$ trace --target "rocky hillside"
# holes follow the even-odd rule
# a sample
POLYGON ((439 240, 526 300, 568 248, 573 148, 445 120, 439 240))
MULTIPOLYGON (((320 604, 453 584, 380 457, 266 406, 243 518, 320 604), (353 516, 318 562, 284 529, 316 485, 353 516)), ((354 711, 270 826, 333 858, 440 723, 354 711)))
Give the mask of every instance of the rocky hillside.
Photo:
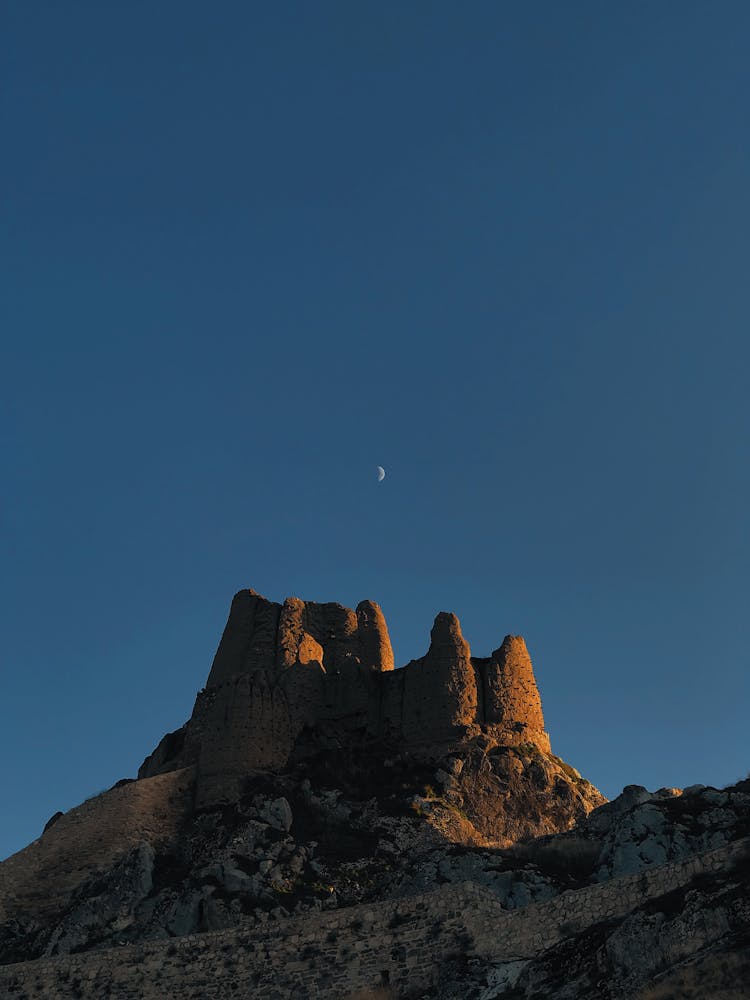
MULTIPOLYGON (((482 872, 512 865, 499 849, 539 833, 569 828, 603 798, 564 763, 531 747, 505 748, 474 745, 432 762, 373 750, 334 754, 322 752, 282 774, 249 774, 237 802, 186 814, 186 804, 195 788, 190 769, 174 772, 182 786, 164 787, 165 775, 122 785, 99 796, 97 801, 58 818, 37 843, 1 865, 5 922, 0 931, 0 953, 5 962, 117 945, 123 942, 181 935, 243 924, 260 924, 288 916, 422 890, 432 884, 475 877, 499 885, 497 878, 482 872), (141 807, 134 794, 153 782, 161 782, 160 790, 170 796, 181 821, 149 837, 147 814, 134 838, 123 828, 123 851, 87 858, 83 867, 75 851, 82 835, 94 839, 121 813, 128 798, 141 807), (49 886, 48 868, 60 858, 82 880, 49 886)), ((546 878, 525 862, 504 893, 509 906, 549 897, 554 891, 546 878)))
MULTIPOLYGON (((715 864, 683 886, 654 896, 644 894, 642 901, 622 918, 592 920, 583 932, 574 933, 530 959, 492 962, 457 963, 453 970, 447 971, 435 996, 440 1000, 572 1000, 606 1000, 613 997, 642 1000, 742 1000, 750 993, 750 844, 731 864, 715 864)), ((651 794, 640 786, 629 786, 620 797, 594 811, 573 833, 536 839, 513 850, 551 875, 555 869, 573 889, 647 871, 735 843, 746 843, 750 832, 750 779, 721 790, 697 785, 685 790, 667 789, 651 794)))

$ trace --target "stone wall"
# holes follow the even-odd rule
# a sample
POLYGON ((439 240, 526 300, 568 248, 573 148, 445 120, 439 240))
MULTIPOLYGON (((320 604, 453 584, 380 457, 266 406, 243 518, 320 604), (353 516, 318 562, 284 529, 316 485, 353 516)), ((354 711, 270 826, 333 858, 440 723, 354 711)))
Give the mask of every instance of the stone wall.
POLYGON ((443 962, 457 955, 499 961, 527 958, 599 921, 621 918, 639 905, 689 883, 698 874, 724 870, 748 854, 750 841, 744 839, 712 852, 646 872, 567 892, 549 902, 507 912, 490 892, 473 884, 444 886, 419 896, 328 912, 269 925, 264 931, 230 930, 0 968, 0 994, 14 1000, 40 1000, 47 997, 99 1000, 110 997, 120 1000, 222 1000, 233 997, 284 1000, 345 998, 356 990, 388 985, 397 997, 429 989, 438 980, 443 962))
POLYGON ((206 692, 201 707, 202 734, 196 785, 196 807, 227 801, 236 801, 240 796, 242 778, 255 769, 278 771, 287 760, 292 747, 292 737, 289 707, 285 694, 280 685, 271 686, 264 671, 251 674, 237 674, 206 692))
POLYGON ((475 932, 475 954, 498 960, 530 958, 547 948, 600 922, 622 918, 649 899, 655 899, 687 884, 697 875, 725 870, 735 862, 747 857, 750 852, 750 838, 743 838, 719 849, 633 875, 619 877, 608 882, 567 891, 545 903, 533 904, 518 910, 507 912, 498 920, 480 923, 475 932))

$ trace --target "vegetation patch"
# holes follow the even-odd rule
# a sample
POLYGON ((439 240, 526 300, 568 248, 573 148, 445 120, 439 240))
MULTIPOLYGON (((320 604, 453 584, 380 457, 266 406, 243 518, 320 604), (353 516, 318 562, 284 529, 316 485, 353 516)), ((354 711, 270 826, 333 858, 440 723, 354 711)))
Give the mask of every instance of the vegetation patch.
POLYGON ((555 755, 550 755, 551 758, 560 770, 575 784, 588 783, 573 767, 555 755))

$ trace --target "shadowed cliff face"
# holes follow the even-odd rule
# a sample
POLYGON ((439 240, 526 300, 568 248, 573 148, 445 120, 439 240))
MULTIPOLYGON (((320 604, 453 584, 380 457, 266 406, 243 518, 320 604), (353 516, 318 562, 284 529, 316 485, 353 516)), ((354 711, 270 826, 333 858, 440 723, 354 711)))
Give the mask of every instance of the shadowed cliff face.
POLYGON ((191 720, 179 734, 170 734, 142 766, 140 778, 196 763, 198 770, 196 802, 199 807, 235 800, 243 777, 255 769, 282 771, 291 758, 320 750, 380 743, 434 756, 448 745, 483 736, 495 744, 531 744, 548 753, 550 748, 529 654, 522 637, 508 636, 490 658, 473 658, 456 616, 445 611, 436 615, 427 654, 396 671, 385 618, 377 604, 363 600, 354 611, 335 603, 320 604, 289 597, 282 605, 267 600, 251 589, 236 594, 204 691, 198 696, 191 720))

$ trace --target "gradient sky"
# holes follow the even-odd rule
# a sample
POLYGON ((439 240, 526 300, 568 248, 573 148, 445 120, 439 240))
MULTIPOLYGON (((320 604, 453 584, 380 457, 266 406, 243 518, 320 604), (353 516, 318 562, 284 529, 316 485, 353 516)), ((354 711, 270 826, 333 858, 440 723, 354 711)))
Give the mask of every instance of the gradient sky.
POLYGON ((36 839, 48 817, 131 775, 165 732, 183 724, 207 675, 234 591, 250 585, 271 599, 378 600, 387 616, 398 664, 424 653, 436 612, 455 610, 475 654, 488 655, 509 631, 527 636, 554 750, 612 797, 625 785, 727 784, 748 773, 748 600, 750 199, 750 7, 745 3, 284 2, 11 2, 4 4, 0 49, 2 99, 0 440, 2 444, 0 642, 0 857, 36 839))

